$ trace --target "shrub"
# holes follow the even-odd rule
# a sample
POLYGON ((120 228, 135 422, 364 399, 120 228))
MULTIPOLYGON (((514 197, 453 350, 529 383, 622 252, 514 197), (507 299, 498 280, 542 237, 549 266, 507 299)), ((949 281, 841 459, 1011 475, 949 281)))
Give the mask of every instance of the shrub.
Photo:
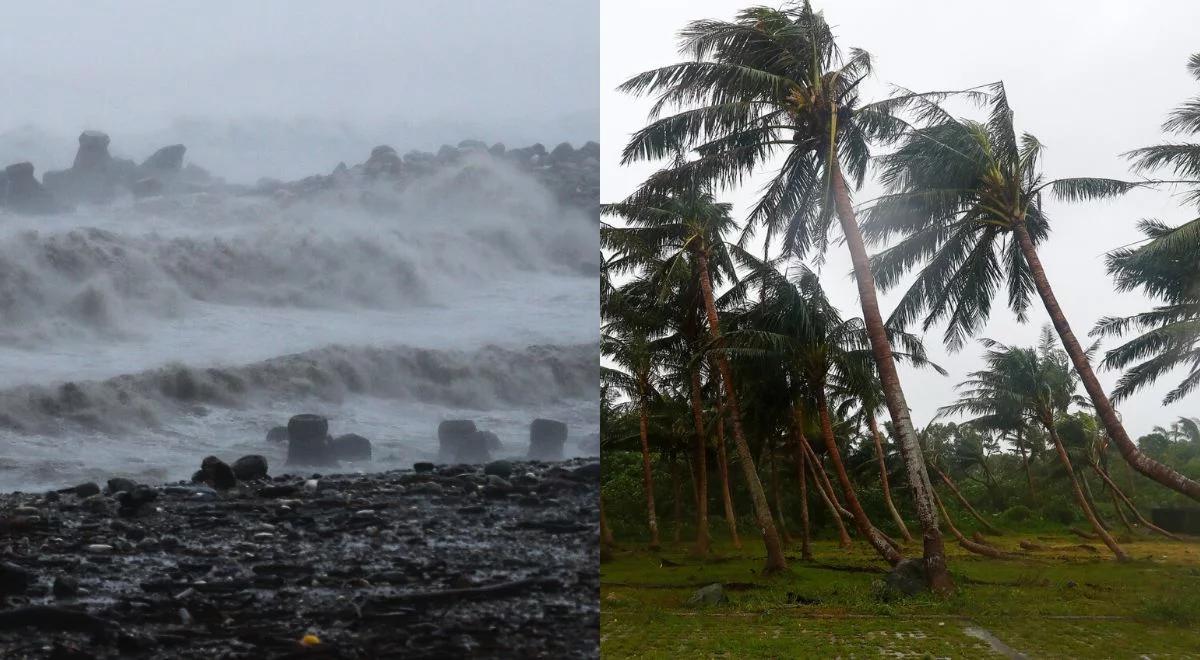
POLYGON ((1077 518, 1075 509, 1067 504, 1062 502, 1053 502, 1043 506, 1042 511, 1043 517, 1048 520, 1066 525, 1075 522, 1077 518))
POLYGON ((1028 521, 1033 518, 1034 512, 1028 507, 1024 505, 1015 505, 1004 511, 1000 516, 1002 521, 1009 524, 1020 523, 1028 521))

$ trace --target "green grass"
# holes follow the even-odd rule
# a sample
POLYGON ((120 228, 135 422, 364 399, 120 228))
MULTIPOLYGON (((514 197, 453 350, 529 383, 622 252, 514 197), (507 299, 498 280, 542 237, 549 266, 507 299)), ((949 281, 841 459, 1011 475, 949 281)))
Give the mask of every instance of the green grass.
MULTIPOLYGON (((801 562, 797 548, 789 551, 790 570, 782 575, 762 577, 762 543, 748 540, 742 552, 722 541, 707 562, 691 558, 686 545, 670 546, 655 553, 626 544, 601 566, 601 647, 604 657, 678 658, 683 657, 922 657, 951 658, 1004 657, 983 640, 968 634, 968 627, 986 630, 1006 646, 1031 658, 1200 658, 1200 544, 1138 538, 1122 544, 1135 561, 1119 565, 1098 542, 1094 552, 1080 546, 1081 538, 1037 532, 990 537, 994 544, 1018 556, 1004 560, 986 559, 948 546, 957 593, 948 599, 920 596, 886 603, 878 594, 885 567, 861 542, 848 552, 825 540, 813 545, 814 562, 801 562), (684 604, 696 588, 716 582, 726 583, 730 603, 705 609, 684 604), (1027 553, 1017 544, 1024 538, 1047 548, 1027 553)), ((918 556, 920 546, 909 546, 906 555, 918 556)))

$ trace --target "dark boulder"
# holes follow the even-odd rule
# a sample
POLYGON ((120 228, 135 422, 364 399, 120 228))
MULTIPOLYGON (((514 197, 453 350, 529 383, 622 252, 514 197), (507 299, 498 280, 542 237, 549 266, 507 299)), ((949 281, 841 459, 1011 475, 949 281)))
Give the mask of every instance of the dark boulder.
POLYGON ((364 165, 363 170, 365 175, 372 178, 387 177, 395 177, 401 174, 403 167, 403 162, 393 147, 386 145, 381 145, 372 149, 370 156, 364 165))
POLYGON ((892 568, 887 575, 884 582, 885 593, 887 597, 903 597, 912 596, 927 590, 927 585, 923 560, 918 558, 909 558, 903 560, 892 568))
POLYGON ((333 465, 337 462, 329 448, 328 421, 322 416, 310 414, 301 414, 290 418, 288 425, 288 465, 307 465, 318 466, 333 465))
POLYGON ((29 161, 10 165, 5 168, 3 199, 4 205, 16 212, 31 214, 52 213, 64 210, 63 206, 56 201, 55 196, 34 177, 34 167, 29 161))
POLYGON ((455 463, 473 464, 486 463, 490 461, 491 457, 488 445, 490 437, 495 435, 485 431, 478 431, 463 438, 458 445, 453 459, 455 463))
POLYGON ((505 479, 510 478, 513 472, 513 465, 510 461, 504 460, 498 460, 487 463, 484 468, 484 475, 493 475, 505 479))
POLYGON ((104 132, 88 130, 79 135, 79 145, 73 165, 70 169, 45 173, 43 180, 45 187, 56 195, 73 202, 101 203, 109 201, 115 196, 119 186, 129 185, 136 177, 137 168, 134 162, 111 157, 108 148, 111 139, 104 132))
POLYGON ((532 460, 551 461, 562 461, 564 456, 564 447, 568 431, 565 423, 553 420, 539 418, 532 421, 530 429, 530 444, 528 456, 532 460))
POLYGON ((35 575, 30 571, 13 563, 3 562, 0 566, 0 602, 7 596, 24 594, 35 581, 35 575))
POLYGON ((79 591, 79 582, 75 577, 64 574, 56 577, 52 585, 51 592, 55 598, 62 599, 71 598, 77 595, 79 591))
POLYGON ((133 480, 125 478, 114 478, 107 480, 106 489, 107 494, 112 495, 121 492, 132 492, 137 484, 133 480))
POLYGON ((258 455, 248 455, 240 458, 233 464, 232 469, 235 476, 241 481, 248 481, 268 478, 268 463, 265 457, 258 455))
POLYGON ((140 165, 139 169, 148 175, 155 174, 172 174, 180 172, 183 166, 183 160, 186 149, 185 145, 176 144, 160 148, 140 165))
POLYGON ((284 443, 288 441, 288 430, 286 426, 278 426, 272 428, 267 432, 266 437, 267 442, 274 443, 284 443))
POLYGON ((554 148, 554 149, 550 154, 550 161, 553 163, 559 163, 572 160, 575 154, 575 151, 571 144, 567 142, 562 142, 554 148))
POLYGON ((478 430, 473 420, 445 420, 439 424, 438 431, 439 448, 438 459, 441 463, 453 460, 459 451, 459 447, 466 439, 474 434, 478 430))
POLYGON ((418 474, 425 474, 432 473, 436 467, 435 464, 428 462, 418 462, 413 465, 414 472, 418 474))
POLYGON ((74 494, 81 499, 95 495, 101 492, 100 486, 93 482, 88 482, 76 486, 73 490, 74 494))
POLYGON ((496 434, 489 431, 478 431, 477 433, 481 434, 484 437, 486 449, 493 452, 503 449, 503 445, 499 438, 496 434))
POLYGON ((119 505, 118 514, 124 517, 130 517, 136 515, 142 507, 158 499, 158 492, 154 489, 146 485, 139 484, 129 491, 122 491, 116 494, 119 505))
POLYGON ((351 433, 336 437, 331 444, 332 451, 336 459, 350 461, 370 461, 372 457, 372 446, 370 440, 360 435, 351 433))
POLYGON ((198 481, 206 484, 217 490, 225 490, 235 487, 237 483, 237 479, 231 467, 215 456, 209 456, 202 460, 201 470, 193 477, 193 481, 198 481))

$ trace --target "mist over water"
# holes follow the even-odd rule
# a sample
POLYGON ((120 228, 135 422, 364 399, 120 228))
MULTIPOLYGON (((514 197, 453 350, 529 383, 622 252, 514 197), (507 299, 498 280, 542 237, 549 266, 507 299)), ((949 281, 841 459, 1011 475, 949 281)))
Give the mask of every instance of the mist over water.
POLYGON ((265 432, 299 411, 328 415, 332 434, 360 433, 375 443, 375 463, 351 468, 384 469, 433 455, 438 421, 463 416, 498 434, 506 447, 498 453, 523 454, 533 417, 559 418, 569 424, 568 453, 598 428, 595 261, 598 252, 596 224, 581 211, 562 206, 538 181, 499 160, 475 154, 407 188, 356 186, 301 200, 280 196, 241 196, 207 193, 116 202, 49 216, 0 215, 0 489, 42 489, 121 474, 149 480, 186 478, 207 453, 231 460, 244 453, 263 453, 280 470, 285 448, 266 445, 265 432))

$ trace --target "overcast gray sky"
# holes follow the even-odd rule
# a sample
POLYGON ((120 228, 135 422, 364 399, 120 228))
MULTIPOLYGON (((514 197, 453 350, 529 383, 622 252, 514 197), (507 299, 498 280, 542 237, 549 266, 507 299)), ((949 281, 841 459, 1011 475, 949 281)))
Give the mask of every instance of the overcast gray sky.
POLYGON ((438 139, 584 140, 596 138, 598 115, 598 0, 461 0, 457 2, 394 0, 317 1, 313 0, 218 0, 165 2, 138 0, 80 2, 52 1, 5 3, 0 59, 6 63, 0 82, 0 133, 29 124, 73 138, 85 127, 107 130, 119 150, 121 135, 157 131, 179 118, 309 120, 308 131, 321 122, 343 122, 355 131, 370 133, 374 127, 463 125, 480 128, 474 136, 438 130, 438 139))
MULTIPOLYGON (((1200 43, 1186 26, 1200 25, 1200 3, 1183 0, 1139 3, 1111 0, 968 2, 949 0, 841 0, 815 3, 833 26, 843 48, 862 47, 876 56, 877 78, 871 93, 883 94, 889 82, 917 90, 962 88, 1004 79, 1019 130, 1034 133, 1048 148, 1044 167, 1048 176, 1130 177, 1121 152, 1164 140, 1158 128, 1169 110, 1200 92, 1184 68, 1189 55, 1200 50, 1200 43)), ((601 11, 602 201, 616 201, 631 191, 655 166, 619 167, 619 151, 633 131, 644 125, 650 102, 619 94, 614 89, 634 73, 679 61, 675 33, 689 21, 702 18, 732 19, 739 9, 755 3, 732 0, 605 0, 601 11)), ((1141 312, 1153 303, 1136 294, 1116 294, 1102 264, 1105 251, 1139 239, 1135 224, 1142 217, 1156 217, 1175 223, 1195 217, 1196 209, 1181 207, 1169 193, 1145 191, 1112 203, 1050 204, 1053 233, 1041 251, 1046 270, 1077 335, 1085 336, 1100 316, 1141 312)), ((954 384, 981 365, 977 343, 952 356, 942 350, 940 327, 925 335, 933 357, 951 372, 948 379, 929 372, 901 372, 916 424, 928 424, 937 408, 954 398, 954 384)), ((1181 415, 1200 416, 1200 394, 1163 409, 1161 396, 1182 377, 1171 373, 1156 386, 1119 406, 1130 433, 1138 436, 1181 415)), ((826 288, 848 316, 861 314, 845 247, 834 244, 822 272, 826 288)), ((999 305, 983 335, 1020 346, 1034 343, 1047 317, 1039 304, 1023 326, 999 305)), ((760 176, 725 196, 741 217, 767 176, 760 176)), ((897 291, 882 298, 885 316, 901 293, 897 291)), ((1101 381, 1110 389, 1119 374, 1100 372, 1101 381)), ((856 198, 868 200, 873 190, 865 189, 856 198)))

